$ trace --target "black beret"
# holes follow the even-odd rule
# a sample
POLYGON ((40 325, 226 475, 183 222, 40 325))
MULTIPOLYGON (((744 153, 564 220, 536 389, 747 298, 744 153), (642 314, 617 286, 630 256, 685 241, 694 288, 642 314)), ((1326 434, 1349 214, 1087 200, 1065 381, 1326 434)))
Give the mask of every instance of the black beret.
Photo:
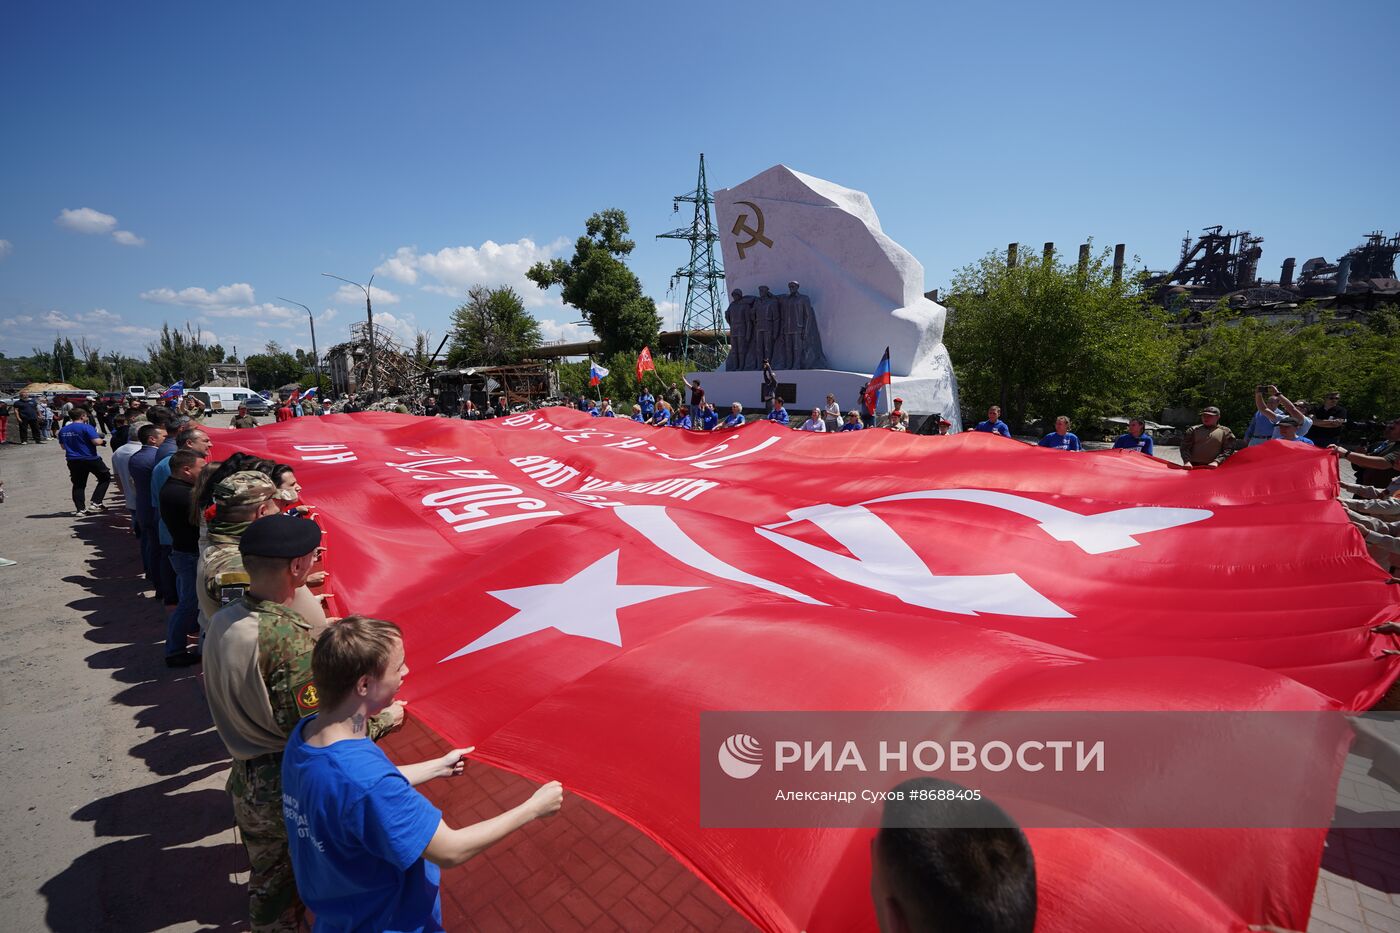
POLYGON ((279 514, 264 517, 252 522, 240 539, 239 550, 242 555, 248 555, 279 558, 295 558, 308 554, 319 545, 322 535, 321 529, 315 522, 308 519, 279 514))

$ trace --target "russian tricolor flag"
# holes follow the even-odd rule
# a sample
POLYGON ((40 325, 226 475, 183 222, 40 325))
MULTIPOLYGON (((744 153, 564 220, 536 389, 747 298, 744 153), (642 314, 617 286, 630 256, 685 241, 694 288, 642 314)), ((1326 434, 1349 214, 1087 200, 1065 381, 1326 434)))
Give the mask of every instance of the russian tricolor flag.
POLYGON ((610 370, 590 361, 589 378, 590 376, 589 386, 595 386, 599 385, 602 379, 609 375, 610 370))

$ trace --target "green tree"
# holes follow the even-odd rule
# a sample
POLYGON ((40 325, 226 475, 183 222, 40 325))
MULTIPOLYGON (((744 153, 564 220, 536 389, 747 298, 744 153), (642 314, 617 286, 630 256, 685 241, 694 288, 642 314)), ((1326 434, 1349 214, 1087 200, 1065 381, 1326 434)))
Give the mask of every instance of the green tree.
POLYGON ((244 362, 248 369, 249 379, 252 388, 274 390, 286 384, 305 381, 306 368, 293 354, 285 352, 276 342, 269 342, 262 353, 247 356, 244 362))
MULTIPOLYGON (((156 342, 147 346, 150 357, 148 375, 156 381, 168 385, 183 379, 188 388, 194 388, 209 378, 210 364, 215 361, 215 347, 203 344, 200 334, 187 322, 184 330, 170 328, 169 323, 163 323, 161 333, 156 342)), ((218 355, 222 357, 222 349, 218 347, 218 355)))
POLYGON ((653 300, 643 294, 640 281, 624 262, 636 244, 626 236, 629 227, 625 212, 612 208, 592 215, 586 223, 586 233, 577 240, 573 257, 568 262, 559 259, 533 264, 526 275, 541 288, 561 285, 563 302, 579 310, 602 344, 604 356, 610 357, 617 353, 634 353, 655 342, 661 323, 653 300))
POLYGON ((1102 416, 1155 411, 1165 402, 1178 340, 1165 315, 1142 295, 1133 276, 1115 282, 1107 250, 1092 258, 1084 274, 1055 257, 1028 256, 1012 268, 998 252, 956 271, 947 301, 951 312, 945 336, 968 412, 977 413, 995 402, 1013 427, 1065 413, 1081 424, 1102 416))
POLYGON ((1270 321, 1234 310, 1223 301, 1202 316, 1202 327, 1188 334, 1178 366, 1175 396, 1181 404, 1196 407, 1212 404, 1222 409, 1222 420, 1240 435, 1255 411, 1253 396, 1256 385, 1275 384, 1289 399, 1317 401, 1329 391, 1341 391, 1352 418, 1383 418, 1400 412, 1400 332, 1390 332, 1389 315, 1383 310, 1365 323, 1338 320, 1329 312, 1318 313, 1307 305, 1299 309, 1300 320, 1270 321))
MULTIPOLYGON (((566 363, 559 366, 560 392, 573 402, 580 394, 592 398, 602 397, 612 399, 614 408, 620 416, 630 416, 632 406, 641 393, 641 388, 636 379, 636 353, 617 353, 600 363, 610 371, 597 387, 588 386, 590 362, 566 363)), ((689 394, 683 379, 688 366, 683 362, 654 357, 655 372, 644 372, 644 384, 658 397, 673 382, 682 390, 688 403, 689 394)), ((727 406, 730 400, 712 399, 718 407, 727 406)))
POLYGON ((518 363, 533 349, 539 345, 541 338, 538 321, 526 311, 520 295, 512 287, 488 288, 477 284, 470 289, 467 301, 452 313, 453 334, 447 358, 448 366, 494 366, 518 363))

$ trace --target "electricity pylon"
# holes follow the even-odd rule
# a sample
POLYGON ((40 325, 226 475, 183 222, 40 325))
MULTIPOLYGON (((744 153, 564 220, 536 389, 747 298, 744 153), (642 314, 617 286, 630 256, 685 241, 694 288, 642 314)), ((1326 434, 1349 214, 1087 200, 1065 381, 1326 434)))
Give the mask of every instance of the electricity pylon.
POLYGON ((673 198, 673 212, 679 212, 681 202, 694 204, 694 216, 690 225, 656 236, 689 241, 691 247, 689 264, 676 270, 672 278, 673 287, 679 278, 687 281, 682 323, 682 357, 700 369, 713 369, 723 364, 729 349, 729 336, 718 286, 725 276, 714 254, 714 245, 718 239, 711 217, 710 208, 714 201, 707 184, 703 152, 700 156, 697 185, 693 192, 673 198))

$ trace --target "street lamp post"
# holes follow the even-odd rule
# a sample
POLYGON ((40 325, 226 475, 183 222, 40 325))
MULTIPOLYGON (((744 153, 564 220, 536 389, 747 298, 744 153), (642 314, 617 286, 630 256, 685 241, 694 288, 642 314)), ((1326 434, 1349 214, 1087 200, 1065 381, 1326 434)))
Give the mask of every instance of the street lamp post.
POLYGON ((316 383, 318 394, 322 386, 322 375, 314 327, 314 317, 309 307, 299 302, 279 297, 277 300, 296 305, 304 309, 308 315, 313 356, 313 366, 316 376, 316 383))
POLYGON ((374 275, 371 275, 368 286, 328 273, 322 273, 323 276, 330 277, 355 286, 364 291, 366 298, 367 322, 367 337, 369 344, 369 364, 371 383, 371 393, 377 400, 378 392, 378 375, 375 363, 375 343, 374 328, 372 316, 371 293, 372 284, 374 275))

